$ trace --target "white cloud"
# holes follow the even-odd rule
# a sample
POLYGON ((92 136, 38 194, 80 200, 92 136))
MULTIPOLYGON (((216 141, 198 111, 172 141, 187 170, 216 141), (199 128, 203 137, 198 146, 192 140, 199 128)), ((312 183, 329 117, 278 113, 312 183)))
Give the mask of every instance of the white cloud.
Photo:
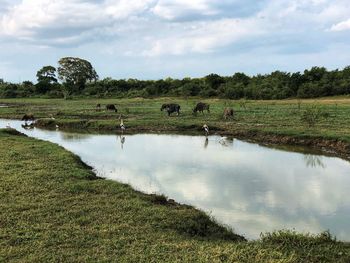
POLYGON ((148 5, 154 1, 151 0, 147 1, 129 1, 125 0, 113 1, 107 0, 100 4, 96 2, 92 1, 75 0, 71 1, 61 0, 52 1, 38 0, 23 0, 21 3, 13 6, 1 17, 0 23, 0 27, 2 34, 19 38, 25 38, 34 39, 42 30, 52 31, 56 31, 57 34, 61 34, 60 39, 65 38, 64 34, 69 34, 69 30, 73 30, 81 32, 111 25, 119 20, 126 19, 147 9, 148 5))
POLYGON ((345 21, 343 21, 341 22, 336 24, 331 27, 331 31, 339 31, 350 30, 350 19, 349 19, 345 21))
POLYGON ((56 60, 54 56, 71 55, 90 57, 93 63, 99 63, 105 74, 121 77, 129 76, 140 77, 186 76, 191 74, 197 76, 215 71, 221 74, 231 74, 233 70, 244 70, 250 73, 266 71, 273 69, 298 70, 321 63, 325 66, 335 67, 344 66, 348 48, 343 46, 341 50, 342 56, 336 59, 328 57, 333 46, 349 43, 349 37, 346 30, 350 28, 349 21, 350 6, 348 0, 225 0, 218 1, 210 0, 57 0, 50 1, 37 0, 0 0, 0 59, 13 60, 20 59, 16 57, 18 52, 8 48, 18 44, 23 59, 28 58, 28 66, 39 53, 44 55, 37 59, 38 65, 46 58, 45 63, 51 63, 49 58, 56 60), (129 68, 119 68, 118 60, 127 57, 129 68), (301 59, 296 62, 285 61, 285 56, 292 59, 299 55, 301 59), (105 69, 105 60, 113 64, 114 69, 105 69), (51 50, 46 53, 41 50, 43 46, 51 50), (235 65, 232 60, 240 62, 235 65), (137 65, 132 65, 137 59, 137 65))
MULTIPOLYGON (((101 39, 107 37, 117 39, 122 43, 124 38, 141 44, 142 50, 133 49, 123 53, 139 55, 155 56, 167 54, 176 55, 191 53, 207 53, 251 37, 257 36, 270 30, 269 34, 283 34, 287 32, 309 32, 313 30, 328 28, 333 25, 332 30, 344 30, 348 28, 349 20, 335 25, 336 21, 342 21, 345 15, 350 11, 347 3, 343 0, 330 1, 326 0, 296 0, 292 1, 282 0, 266 0, 257 14, 250 9, 250 14, 240 18, 243 9, 248 5, 256 7, 256 2, 246 1, 244 6, 239 0, 226 0, 218 2, 207 0, 147 0, 143 1, 133 0, 106 0, 100 1, 74 0, 70 1, 64 0, 47 1, 41 0, 23 0, 14 4, 0 15, 0 35, 22 40, 27 40, 35 44, 56 45, 73 45, 86 43, 90 40, 101 39)), ((4 5, 9 6, 9 1, 3 1, 4 5)), ((124 46, 135 46, 128 43, 124 46)))
POLYGON ((225 46, 252 36, 256 36, 265 32, 265 30, 259 23, 258 19, 223 19, 219 20, 200 22, 187 24, 186 26, 182 26, 183 30, 179 30, 170 36, 153 40, 150 49, 143 52, 143 55, 150 56, 157 56, 167 54, 176 55, 180 55, 188 53, 206 53, 214 51, 216 48, 225 46))
POLYGON ((159 0, 153 9, 153 13, 163 18, 171 20, 182 17, 187 16, 199 14, 201 15, 208 16, 216 14, 219 12, 213 5, 213 1, 203 0, 190 0, 192 1, 184 0, 159 0))

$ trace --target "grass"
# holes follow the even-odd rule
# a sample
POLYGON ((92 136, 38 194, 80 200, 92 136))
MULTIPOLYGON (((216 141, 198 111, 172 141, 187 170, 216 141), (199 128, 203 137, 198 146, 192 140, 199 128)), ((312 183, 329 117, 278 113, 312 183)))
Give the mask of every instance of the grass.
POLYGON ((252 132, 266 134, 284 135, 303 138, 320 138, 334 140, 339 140, 350 143, 350 97, 333 97, 311 100, 250 101, 242 101, 192 98, 188 99, 172 98, 143 99, 139 98, 131 99, 79 99, 73 100, 49 99, 0 99, 0 103, 12 105, 8 108, 0 108, 0 118, 20 118, 26 113, 32 113, 38 118, 44 118, 39 122, 42 126, 53 127, 57 124, 62 128, 80 129, 80 130, 113 132, 118 131, 120 121, 118 119, 121 113, 128 132, 155 132, 159 131, 176 132, 202 132, 201 128, 204 123, 208 124, 212 132, 236 135, 252 132), (175 116, 168 117, 166 113, 160 111, 161 105, 167 102, 175 102, 181 104, 181 113, 179 117, 175 116), (210 104, 211 113, 193 115, 192 109, 199 100, 210 104), (112 103, 117 105, 118 113, 103 110, 99 112, 95 110, 96 103, 101 103, 102 107, 107 104, 112 103), (233 119, 224 120, 222 110, 226 107, 231 107, 236 111, 233 119), (47 118, 51 115, 55 117, 54 121, 47 118), (316 110, 317 116, 313 114, 316 110))
POLYGON ((13 130, 0 130, 0 262, 285 262, 350 262, 350 244, 338 242, 326 232, 319 235, 304 235, 288 231, 281 231, 262 235, 260 240, 248 242, 228 229, 219 225, 204 213, 190 206, 179 205, 163 196, 147 195, 136 191, 127 185, 107 180, 98 179, 87 165, 82 163, 76 156, 57 145, 24 136, 13 130))

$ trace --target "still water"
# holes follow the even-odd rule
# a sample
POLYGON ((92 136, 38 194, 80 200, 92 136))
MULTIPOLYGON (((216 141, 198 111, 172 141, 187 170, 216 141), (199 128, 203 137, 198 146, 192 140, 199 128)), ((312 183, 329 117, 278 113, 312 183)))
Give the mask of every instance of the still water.
POLYGON ((250 239, 258 238, 261 232, 283 229, 295 229, 296 231, 318 233, 327 229, 340 240, 350 241, 350 163, 339 158, 329 157, 302 148, 303 153, 274 149, 238 140, 231 140, 217 136, 211 136, 207 139, 203 136, 141 134, 124 136, 114 135, 95 135, 42 130, 40 129, 26 130, 21 127, 22 122, 16 121, 0 120, 0 129, 8 124, 27 135, 56 143, 80 156, 83 161, 94 167, 97 174, 102 177, 132 185, 136 189, 148 193, 163 194, 179 202, 192 205, 205 211, 218 221, 233 228, 236 233, 241 234, 250 239))

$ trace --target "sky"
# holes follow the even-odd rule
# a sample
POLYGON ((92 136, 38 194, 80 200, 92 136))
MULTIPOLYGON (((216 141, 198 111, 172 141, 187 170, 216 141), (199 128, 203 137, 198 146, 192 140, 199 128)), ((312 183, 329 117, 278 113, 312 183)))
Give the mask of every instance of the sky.
POLYGON ((26 80, 36 81, 36 73, 42 66, 49 65, 57 67, 57 62, 60 58, 68 56, 79 57, 90 61, 101 78, 110 77, 119 79, 130 78, 147 79, 201 77, 211 73, 230 76, 236 72, 243 72, 250 75, 269 73, 276 70, 297 72, 315 66, 323 66, 329 69, 341 68, 350 65, 350 0, 180 0, 4 0, 0 0, 0 77, 6 81, 19 82, 26 80))

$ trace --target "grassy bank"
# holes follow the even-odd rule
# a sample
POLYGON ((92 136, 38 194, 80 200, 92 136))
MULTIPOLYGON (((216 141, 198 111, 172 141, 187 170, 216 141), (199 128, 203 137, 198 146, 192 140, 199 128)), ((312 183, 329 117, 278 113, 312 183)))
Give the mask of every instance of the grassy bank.
POLYGON ((132 131, 198 131, 205 122, 214 130, 235 133, 255 130, 263 132, 290 135, 317 136, 327 138, 341 139, 350 142, 350 97, 334 97, 314 100, 249 101, 241 101, 210 99, 205 100, 193 98, 189 99, 169 98, 145 99, 90 99, 68 100, 28 99, 1 99, 0 104, 6 104, 12 107, 0 109, 0 118, 20 118, 26 113, 32 113, 38 118, 47 118, 51 115, 55 116, 55 121, 63 127, 82 128, 92 130, 115 131, 119 123, 117 119, 121 113, 128 128, 132 131), (160 111, 161 104, 169 102, 175 102, 181 105, 181 117, 168 117, 166 113, 160 111), (201 100, 210 104, 211 113, 193 115, 192 110, 195 104, 201 100), (98 102, 104 105, 112 103, 117 105, 118 113, 102 111, 96 111, 95 107, 98 102), (224 107, 233 107, 236 113, 234 119, 224 120, 222 115, 224 107), (312 116, 312 109, 316 109, 320 112, 320 116, 316 118, 312 124, 303 117, 308 110, 312 116))
POLYGON ((327 150, 350 160, 350 97, 333 97, 314 100, 291 100, 259 101, 206 99, 192 98, 188 99, 172 98, 140 99, 77 99, 73 100, 25 99, 1 99, 0 103, 10 107, 0 108, 0 118, 14 118, 19 119, 26 113, 32 113, 38 120, 37 125, 46 128, 53 128, 57 125, 62 129, 71 129, 89 132, 98 132, 117 133, 121 131, 119 127, 120 121, 118 117, 122 117, 127 128, 126 133, 151 132, 194 133, 203 133, 202 126, 208 124, 212 134, 229 135, 244 139, 248 139, 269 144, 276 144, 305 145, 327 150), (179 103, 181 107, 181 115, 168 117, 166 112, 160 112, 161 104, 171 102, 179 103), (210 104, 210 113, 198 114, 194 115, 192 110, 198 101, 203 101, 210 104), (224 120, 222 111, 226 107, 232 107, 235 112, 234 118, 224 120), (119 113, 104 110, 105 104, 116 104, 119 113), (96 106, 99 102, 102 106, 102 111, 96 111, 96 106))
POLYGON ((131 262, 350 262, 350 248, 347 244, 335 241, 326 233, 316 236, 309 236, 286 232, 278 232, 264 235, 261 240, 247 242, 241 237, 212 221, 208 216, 192 207, 177 204, 162 197, 143 194, 135 191, 126 185, 111 181, 96 178, 92 171, 75 156, 57 145, 23 136, 12 130, 0 130, 0 201, 0 262, 46 262, 50 261, 73 262, 94 262, 98 261, 131 262))

